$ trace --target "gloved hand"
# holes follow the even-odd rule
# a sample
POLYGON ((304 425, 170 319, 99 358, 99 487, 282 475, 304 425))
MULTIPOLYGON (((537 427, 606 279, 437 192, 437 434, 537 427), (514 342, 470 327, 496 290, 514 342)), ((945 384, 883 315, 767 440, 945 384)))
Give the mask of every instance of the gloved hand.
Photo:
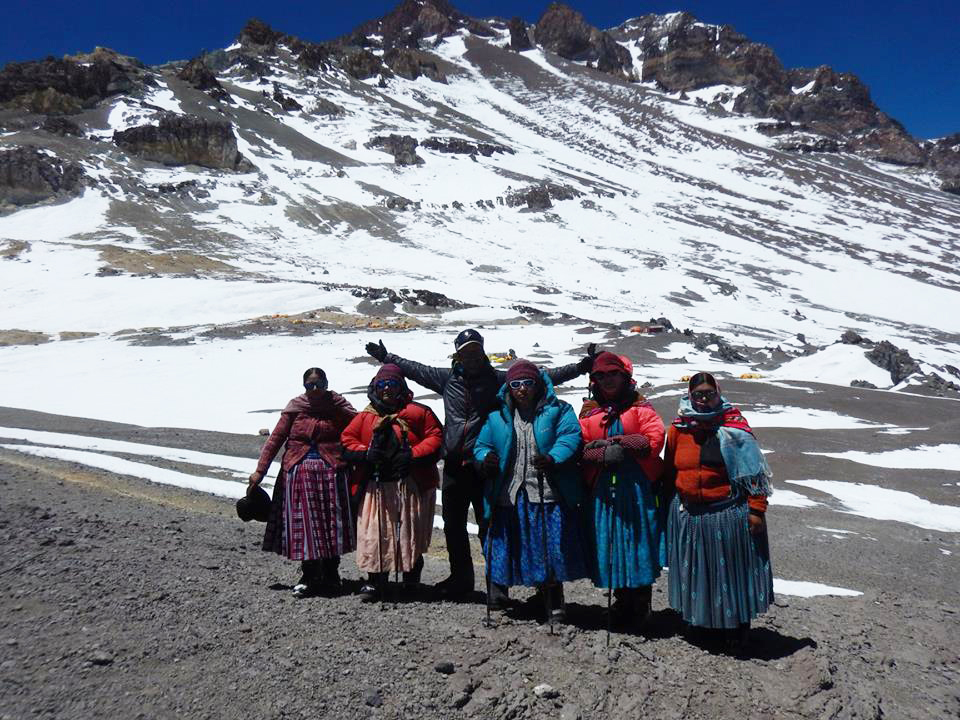
POLYGON ((409 476, 412 459, 412 451, 408 448, 403 448, 396 453, 392 460, 392 468, 393 474, 396 480, 402 480, 409 476))
POLYGON ((597 352, 597 347, 595 343, 589 343, 587 350, 587 356, 581 359, 577 364, 578 369, 581 374, 585 374, 591 371, 597 352))
POLYGON ((584 445, 584 450, 591 450, 599 448, 606 448, 610 444, 608 440, 604 439, 598 439, 588 443, 584 445))
POLYGON ((537 454, 533 461, 533 465, 536 470, 540 472, 547 472, 552 469, 555 464, 554 458, 548 454, 537 454))
POLYGON ((623 462, 626 456, 624 448, 618 443, 611 442, 607 444, 604 450, 603 461, 603 465, 606 467, 616 466, 623 462))
POLYGON ((481 471, 484 476, 489 479, 494 479, 499 473, 499 464, 500 460, 498 455, 494 452, 489 452, 485 457, 481 464, 481 471))
POLYGON ((374 464, 381 464, 386 459, 382 447, 379 443, 371 443, 366 452, 366 460, 374 464))
POLYGON ((388 352, 381 339, 378 343, 368 342, 365 347, 367 353, 379 362, 384 363, 388 352))

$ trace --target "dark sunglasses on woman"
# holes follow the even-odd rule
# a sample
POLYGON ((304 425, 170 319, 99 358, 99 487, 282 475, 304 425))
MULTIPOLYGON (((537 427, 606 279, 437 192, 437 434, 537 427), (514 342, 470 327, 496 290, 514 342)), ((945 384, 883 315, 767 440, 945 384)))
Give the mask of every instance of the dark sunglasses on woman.
POLYGON ((535 380, 527 378, 529 379, 513 380, 509 382, 509 387, 512 389, 519 389, 525 387, 529 388, 535 386, 535 380))
POLYGON ((387 388, 396 388, 400 387, 400 382, 395 379, 384 379, 378 380, 375 384, 375 389, 381 390, 387 388))
POLYGON ((690 394, 693 400, 701 402, 713 400, 717 397, 717 392, 714 390, 706 390, 704 391, 695 391, 690 394))
POLYGON ((306 391, 319 390, 327 390, 327 381, 318 381, 316 382, 305 382, 303 385, 306 391))

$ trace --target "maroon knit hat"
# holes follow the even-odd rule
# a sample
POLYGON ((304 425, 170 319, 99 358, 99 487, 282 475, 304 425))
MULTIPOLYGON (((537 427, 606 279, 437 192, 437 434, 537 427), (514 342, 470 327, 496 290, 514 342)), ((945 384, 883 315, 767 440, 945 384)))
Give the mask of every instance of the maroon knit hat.
POLYGON ((531 361, 524 359, 520 359, 513 364, 507 371, 506 380, 508 382, 515 380, 527 379, 540 380, 540 371, 531 361))
POLYGON ((391 379, 399 381, 402 385, 404 382, 404 376, 402 370, 397 364, 388 363, 381 366, 374 378, 374 382, 380 380, 391 379))
POLYGON ((623 360, 617 355, 611 352, 605 351, 597 355, 593 363, 591 370, 591 375, 598 373, 616 371, 624 373, 628 376, 632 375, 631 371, 627 368, 623 360))

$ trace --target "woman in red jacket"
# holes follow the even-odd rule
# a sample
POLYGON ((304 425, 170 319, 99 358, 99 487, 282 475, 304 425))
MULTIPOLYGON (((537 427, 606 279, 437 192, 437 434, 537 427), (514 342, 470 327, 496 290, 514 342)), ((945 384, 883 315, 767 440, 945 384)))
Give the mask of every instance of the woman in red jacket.
POLYGON ((281 417, 262 450, 257 468, 248 480, 252 488, 260 483, 281 446, 286 445, 275 484, 270 515, 264 536, 263 549, 302 562, 302 578, 293 589, 295 597, 306 597, 322 591, 336 591, 340 585, 338 570, 341 555, 354 549, 354 540, 346 478, 346 468, 341 458, 339 441, 342 431, 356 414, 355 409, 340 395, 327 389, 327 375, 319 368, 310 368, 303 375, 304 393, 291 400, 282 412, 281 417))
POLYGON ((737 650, 745 644, 751 619, 768 608, 774 597, 765 519, 771 474, 746 418, 722 397, 716 378, 703 371, 694 375, 680 404, 679 415, 668 430, 663 477, 665 495, 676 492, 669 511, 668 532, 669 562, 669 602, 689 626, 727 630, 727 644, 737 650))
POLYGON ((424 554, 431 540, 439 475, 436 464, 442 440, 442 426, 431 409, 413 400, 400 368, 393 364, 384 364, 371 382, 368 389, 369 405, 355 417, 342 434, 344 457, 352 463, 351 491, 360 497, 360 509, 357 524, 357 563, 360 570, 368 573, 368 581, 360 588, 365 600, 373 600, 381 595, 391 570, 403 572, 404 587, 411 589, 419 584, 424 554))
POLYGON ((662 526, 652 486, 660 472, 659 454, 664 440, 664 425, 653 408, 636 390, 632 365, 627 358, 605 351, 596 357, 590 374, 592 398, 585 403, 579 417, 584 442, 583 461, 584 478, 591 491, 590 515, 594 544, 593 582, 597 587, 611 589, 616 599, 612 607, 613 619, 619 624, 643 625, 650 614, 652 587, 662 568, 662 526))

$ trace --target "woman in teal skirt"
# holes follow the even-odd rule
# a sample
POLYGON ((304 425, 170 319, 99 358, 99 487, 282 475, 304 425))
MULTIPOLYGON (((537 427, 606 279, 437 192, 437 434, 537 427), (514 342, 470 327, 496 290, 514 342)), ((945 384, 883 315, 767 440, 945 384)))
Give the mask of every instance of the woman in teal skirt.
POLYGON ((767 609, 773 599, 772 575, 765 517, 771 474, 750 427, 739 411, 724 399, 715 378, 708 373, 698 373, 691 378, 687 393, 680 402, 679 414, 668 431, 663 476, 664 495, 676 493, 670 505, 668 525, 669 573, 669 602, 689 626, 726 631, 726 640, 731 649, 742 649, 747 640, 751 620, 767 609))
POLYGON ((663 532, 652 483, 657 480, 660 470, 659 454, 664 442, 664 425, 654 409, 637 391, 630 360, 605 351, 596 357, 591 373, 591 398, 584 405, 580 415, 581 430, 585 446, 583 454, 583 476, 591 493, 588 505, 588 522, 592 532, 593 581, 596 587, 612 589, 615 599, 612 607, 613 619, 619 624, 643 625, 650 615, 651 589, 663 565, 663 532))

